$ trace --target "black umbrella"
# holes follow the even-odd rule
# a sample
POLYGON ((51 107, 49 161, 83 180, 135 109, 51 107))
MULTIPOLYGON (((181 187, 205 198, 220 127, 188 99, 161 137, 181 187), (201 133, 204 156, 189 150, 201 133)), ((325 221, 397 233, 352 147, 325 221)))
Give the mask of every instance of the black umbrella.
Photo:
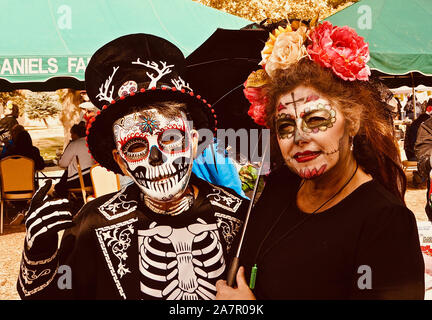
MULTIPOLYGON (((218 29, 197 49, 187 57, 185 75, 187 80, 197 93, 206 98, 216 111, 218 121, 217 128, 231 128, 237 130, 242 128, 251 129, 261 129, 247 114, 250 104, 243 94, 243 85, 249 75, 253 71, 260 69, 261 51, 268 38, 268 31, 263 28, 251 29, 234 30, 218 29)), ((239 257, 242 243, 250 213, 255 197, 261 170, 261 166, 248 210, 238 250, 228 272, 227 284, 233 286, 236 273, 239 266, 239 257)), ((249 151, 249 157, 258 152, 258 148, 249 151)), ((268 146, 266 146, 262 154, 264 154, 268 146)), ((256 145, 261 146, 261 141, 256 145)))
POLYGON ((263 29, 247 29, 237 30, 217 29, 204 43, 186 58, 186 70, 185 75, 192 88, 210 102, 215 110, 218 118, 218 128, 231 128, 235 129, 246 128, 260 128, 247 114, 250 104, 243 94, 243 84, 251 72, 260 69, 259 63, 261 59, 261 51, 268 37, 268 32, 263 29))

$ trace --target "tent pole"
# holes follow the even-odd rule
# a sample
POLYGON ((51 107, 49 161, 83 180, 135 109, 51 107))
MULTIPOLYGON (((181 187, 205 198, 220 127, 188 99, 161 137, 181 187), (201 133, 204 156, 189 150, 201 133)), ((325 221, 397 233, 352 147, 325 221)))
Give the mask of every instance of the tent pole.
POLYGON ((414 107, 413 115, 413 119, 414 121, 417 117, 416 110, 416 103, 415 86, 413 72, 410 73, 412 82, 413 98, 413 109, 414 107))

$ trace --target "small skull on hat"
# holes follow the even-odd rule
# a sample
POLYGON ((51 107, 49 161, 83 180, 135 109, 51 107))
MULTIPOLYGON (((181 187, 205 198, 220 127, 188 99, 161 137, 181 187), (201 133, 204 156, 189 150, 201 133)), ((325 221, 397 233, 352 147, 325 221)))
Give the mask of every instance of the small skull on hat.
POLYGON ((131 80, 124 82, 120 88, 119 87, 118 93, 119 97, 128 95, 132 92, 136 92, 138 87, 137 83, 134 81, 131 80))

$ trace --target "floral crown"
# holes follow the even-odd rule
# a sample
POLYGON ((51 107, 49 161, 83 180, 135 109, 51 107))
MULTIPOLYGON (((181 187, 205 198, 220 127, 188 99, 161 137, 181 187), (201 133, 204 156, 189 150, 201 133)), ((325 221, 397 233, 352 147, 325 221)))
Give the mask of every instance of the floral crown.
POLYGON ((244 94, 251 104, 248 113, 257 124, 265 126, 265 106, 268 101, 263 89, 275 75, 277 70, 286 69, 303 59, 307 58, 317 63, 323 67, 331 69, 335 75, 346 81, 353 81, 357 80, 368 81, 371 73, 367 63, 370 59, 368 45, 363 38, 358 35, 355 30, 347 26, 337 27, 326 21, 315 27, 316 20, 310 23, 309 27, 300 22, 293 23, 284 28, 279 27, 271 32, 269 38, 261 52, 262 60, 260 64, 263 68, 251 73, 245 83, 244 94))

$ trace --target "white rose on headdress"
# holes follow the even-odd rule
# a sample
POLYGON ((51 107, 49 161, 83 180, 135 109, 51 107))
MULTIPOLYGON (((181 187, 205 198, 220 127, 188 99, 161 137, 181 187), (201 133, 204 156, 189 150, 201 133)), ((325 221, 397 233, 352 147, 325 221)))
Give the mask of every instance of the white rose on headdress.
POLYGON ((276 39, 271 55, 268 57, 267 61, 263 61, 265 64, 265 69, 268 75, 272 77, 277 69, 287 69, 291 65, 297 62, 307 55, 306 47, 304 45, 307 30, 306 27, 301 27, 295 31, 281 33, 276 39))

